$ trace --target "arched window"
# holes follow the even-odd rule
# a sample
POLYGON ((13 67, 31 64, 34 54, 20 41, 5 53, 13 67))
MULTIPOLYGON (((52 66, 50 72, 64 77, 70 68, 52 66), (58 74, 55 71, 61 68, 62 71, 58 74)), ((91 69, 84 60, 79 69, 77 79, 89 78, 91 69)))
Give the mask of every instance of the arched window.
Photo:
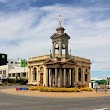
POLYGON ((37 71, 36 66, 33 71, 33 74, 34 80, 37 80, 37 71))
POLYGON ((78 80, 81 81, 81 68, 79 68, 78 71, 78 80))

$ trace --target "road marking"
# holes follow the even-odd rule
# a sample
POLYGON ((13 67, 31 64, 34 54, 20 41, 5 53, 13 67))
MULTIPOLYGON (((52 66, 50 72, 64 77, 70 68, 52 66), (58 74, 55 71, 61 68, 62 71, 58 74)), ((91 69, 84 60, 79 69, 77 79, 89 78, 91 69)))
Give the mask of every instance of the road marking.
POLYGON ((93 109, 96 110, 105 110, 109 108, 101 108, 99 109, 93 109))

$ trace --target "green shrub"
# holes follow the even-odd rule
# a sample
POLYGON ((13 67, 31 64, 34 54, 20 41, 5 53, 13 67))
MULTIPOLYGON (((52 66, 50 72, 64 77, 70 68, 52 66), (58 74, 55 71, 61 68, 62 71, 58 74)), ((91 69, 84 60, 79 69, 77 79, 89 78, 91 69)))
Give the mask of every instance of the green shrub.
POLYGON ((81 88, 82 91, 87 91, 91 92, 92 90, 92 88, 86 87, 85 88, 81 88))
POLYGON ((15 77, 17 78, 9 78, 7 79, 7 83, 11 83, 15 84, 15 83, 19 84, 24 85, 28 83, 28 80, 24 78, 19 78, 15 77))
POLYGON ((40 88, 39 91, 44 92, 81 92, 81 90, 77 88, 55 88, 43 87, 44 88, 40 88))

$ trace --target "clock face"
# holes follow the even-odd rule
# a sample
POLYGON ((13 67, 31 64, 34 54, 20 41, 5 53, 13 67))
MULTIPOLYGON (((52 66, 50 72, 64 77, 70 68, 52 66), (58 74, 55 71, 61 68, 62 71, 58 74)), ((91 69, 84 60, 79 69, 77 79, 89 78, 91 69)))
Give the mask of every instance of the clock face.
POLYGON ((56 43, 55 48, 58 48, 58 44, 57 45, 56 43))
POLYGON ((65 44, 63 42, 62 47, 65 48, 65 44))

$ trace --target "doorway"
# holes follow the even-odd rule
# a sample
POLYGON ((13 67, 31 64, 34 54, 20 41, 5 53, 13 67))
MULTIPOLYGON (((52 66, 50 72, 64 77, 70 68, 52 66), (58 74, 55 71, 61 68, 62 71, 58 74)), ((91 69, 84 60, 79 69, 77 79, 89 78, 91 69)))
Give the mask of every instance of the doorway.
POLYGON ((40 73, 40 84, 43 84, 43 73, 40 73))

